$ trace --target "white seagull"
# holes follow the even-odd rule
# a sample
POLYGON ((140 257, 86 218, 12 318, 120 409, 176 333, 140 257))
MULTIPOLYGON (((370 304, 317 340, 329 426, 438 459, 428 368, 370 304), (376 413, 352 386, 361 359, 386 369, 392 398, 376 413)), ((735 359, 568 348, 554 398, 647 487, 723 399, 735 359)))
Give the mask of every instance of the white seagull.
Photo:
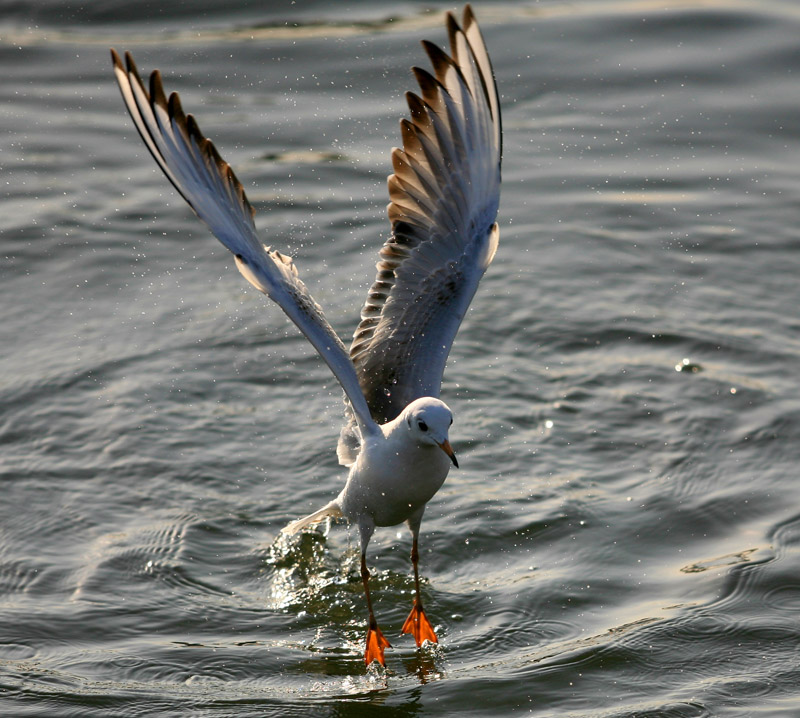
POLYGON ((340 435, 336 456, 350 470, 344 490, 326 506, 284 528, 290 535, 327 517, 346 517, 360 528, 361 570, 369 616, 364 661, 385 664, 384 648, 391 646, 378 627, 370 601, 366 549, 375 527, 407 523, 411 534, 416 599, 401 632, 413 634, 417 645, 438 639, 421 606, 418 567, 418 535, 425 506, 443 484, 451 464, 458 466, 448 435, 453 413, 438 397, 447 356, 459 326, 498 245, 497 214, 500 194, 501 128, 499 101, 488 52, 471 8, 466 5, 461 26, 447 13, 450 54, 423 40, 434 71, 412 68, 422 94, 406 93, 411 118, 401 120, 403 148, 391 150, 394 173, 388 179, 392 235, 381 248, 377 276, 367 296, 349 353, 300 279, 291 258, 262 245, 255 227, 253 210, 237 177, 203 133, 192 115, 185 115, 176 92, 166 97, 158 70, 151 73, 147 91, 129 52, 124 63, 112 48, 114 72, 127 108, 142 139, 164 174, 216 237, 234 254, 236 266, 251 284, 274 300, 310 341, 341 384, 347 397, 347 422, 340 435))

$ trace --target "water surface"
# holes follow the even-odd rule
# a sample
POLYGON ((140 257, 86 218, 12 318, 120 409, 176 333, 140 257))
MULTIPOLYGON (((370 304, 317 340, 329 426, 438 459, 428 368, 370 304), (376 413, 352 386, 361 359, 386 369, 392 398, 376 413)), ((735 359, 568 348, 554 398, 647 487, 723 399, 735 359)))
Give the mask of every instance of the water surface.
POLYGON ((351 335, 387 229, 385 183, 412 64, 425 62, 418 39, 444 40, 440 3, 286 3, 76 3, 7 3, 0 21, 3 185, 0 380, 0 709, 14 716, 517 715, 588 717, 788 716, 800 712, 800 444, 798 224, 800 201, 800 9, 791 1, 478 3, 475 7, 490 49, 502 98, 505 134, 500 247, 451 353, 442 394, 457 416, 451 437, 461 465, 428 507, 422 534, 423 595, 442 643, 417 651, 409 637, 396 637, 411 602, 410 539, 404 528, 379 530, 370 546, 377 614, 391 641, 386 670, 364 670, 361 656, 365 614, 354 533, 341 525, 291 541, 276 538, 282 525, 334 497, 344 477, 334 452, 343 407, 337 383, 281 313, 237 275, 227 252, 212 239, 155 168, 126 116, 111 74, 108 47, 132 50, 143 72, 159 67, 244 182, 266 242, 294 256, 301 274, 343 338, 351 335))

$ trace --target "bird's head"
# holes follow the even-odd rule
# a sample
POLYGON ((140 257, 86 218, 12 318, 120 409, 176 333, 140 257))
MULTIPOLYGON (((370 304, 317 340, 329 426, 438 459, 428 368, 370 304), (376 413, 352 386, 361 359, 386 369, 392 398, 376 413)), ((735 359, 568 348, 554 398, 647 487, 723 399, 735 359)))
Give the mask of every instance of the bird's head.
POLYGON ((452 413, 445 403, 438 399, 430 397, 424 397, 414 401, 405 408, 404 416, 410 435, 420 444, 437 446, 449 456, 453 464, 458 467, 457 459, 450 445, 448 436, 449 428, 453 421, 452 413))

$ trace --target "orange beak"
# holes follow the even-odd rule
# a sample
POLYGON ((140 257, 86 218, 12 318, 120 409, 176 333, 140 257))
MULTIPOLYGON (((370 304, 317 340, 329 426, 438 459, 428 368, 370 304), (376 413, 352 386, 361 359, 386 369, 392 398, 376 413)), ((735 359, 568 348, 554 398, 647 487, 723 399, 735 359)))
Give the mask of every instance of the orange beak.
POLYGON ((459 464, 448 440, 446 440, 438 445, 449 457, 456 468, 459 468, 459 464))

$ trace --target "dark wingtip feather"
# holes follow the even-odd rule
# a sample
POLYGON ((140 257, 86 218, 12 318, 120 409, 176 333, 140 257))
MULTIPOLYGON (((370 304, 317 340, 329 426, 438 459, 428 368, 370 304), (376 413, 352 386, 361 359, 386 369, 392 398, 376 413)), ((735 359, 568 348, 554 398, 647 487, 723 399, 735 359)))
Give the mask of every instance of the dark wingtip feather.
POLYGON ((464 7, 463 14, 463 25, 465 32, 474 22, 475 24, 476 20, 471 4, 467 3, 464 7))
POLYGON ((159 70, 154 70, 150 76, 150 98, 151 104, 156 104, 166 112, 168 108, 168 104, 163 85, 161 74, 159 70))
POLYGON ((412 120, 427 120, 427 114, 424 101, 419 96, 413 92, 409 91, 405 95, 412 120))
POLYGON ((446 24, 449 42, 451 48, 451 52, 454 52, 456 47, 455 38, 456 36, 461 30, 458 23, 452 13, 448 12, 446 16, 446 24))
POLYGON ((444 52, 440 47, 433 43, 425 41, 423 45, 429 57, 436 76, 439 80, 452 67, 457 66, 453 59, 444 52))
POLYGON ((436 78, 427 71, 415 66, 412 70, 422 93, 423 99, 430 105, 439 104, 439 92, 444 89, 436 78))
POLYGON ((191 137, 200 145, 205 139, 193 114, 186 115, 186 126, 191 137))
POLYGON ((186 131, 186 116, 183 110, 180 98, 177 92, 172 92, 169 97, 168 104, 168 108, 169 116, 174 119, 184 134, 186 131))
POLYGON ((130 51, 126 51, 125 56, 125 64, 128 75, 133 77, 140 86, 144 87, 136 64, 130 51))

